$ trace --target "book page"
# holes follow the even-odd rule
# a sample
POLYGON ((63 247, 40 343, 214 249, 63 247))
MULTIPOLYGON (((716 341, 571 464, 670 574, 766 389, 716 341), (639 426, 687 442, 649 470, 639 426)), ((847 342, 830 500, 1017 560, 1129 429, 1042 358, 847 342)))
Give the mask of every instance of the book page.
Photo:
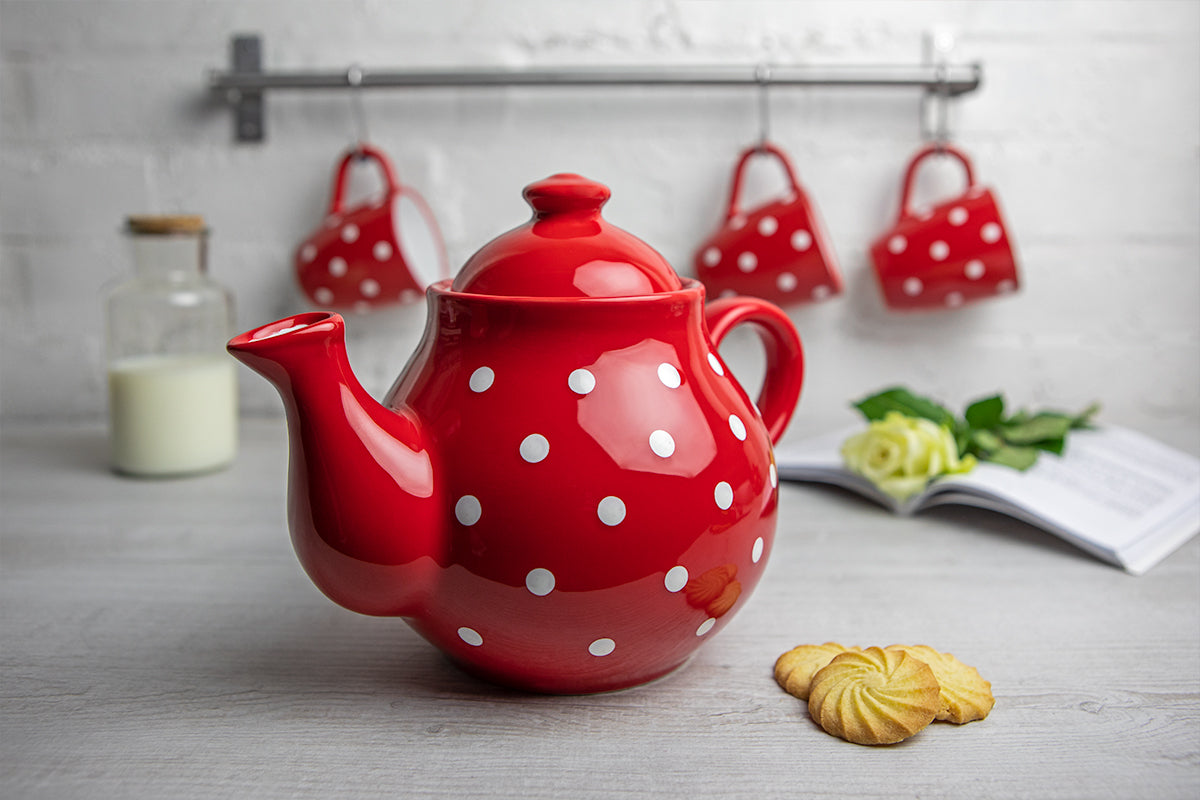
POLYGON ((1073 431, 1063 457, 1044 453, 1035 466, 1024 472, 984 463, 966 475, 938 481, 937 486, 958 489, 972 487, 1008 501, 1115 552, 1134 544, 1137 540, 1180 517, 1200 529, 1200 518, 1186 516, 1200 498, 1200 460, 1132 431, 1111 427, 1102 429, 1073 431))
MULTIPOLYGON (((1046 529, 1098 556, 1120 564, 1133 573, 1143 572, 1200 531, 1200 460, 1133 431, 1112 426, 1098 429, 1073 431, 1064 455, 1043 454, 1034 467, 1024 472, 982 462, 971 473, 936 480, 922 496, 902 504, 887 504, 900 513, 934 504, 962 503, 1001 511, 1046 529)), ((777 450, 778 473, 785 479, 825 481, 856 489, 848 478, 836 479, 830 476, 838 472, 855 479, 841 464, 840 443, 857 429, 848 429, 777 450)))

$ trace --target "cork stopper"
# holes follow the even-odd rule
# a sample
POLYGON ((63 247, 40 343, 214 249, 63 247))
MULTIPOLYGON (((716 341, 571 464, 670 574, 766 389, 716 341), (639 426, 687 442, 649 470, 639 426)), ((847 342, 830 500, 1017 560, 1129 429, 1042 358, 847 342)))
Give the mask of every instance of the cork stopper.
POLYGON ((129 215, 126 220, 127 230, 132 234, 153 235, 191 234, 202 233, 207 230, 204 217, 200 215, 129 215))

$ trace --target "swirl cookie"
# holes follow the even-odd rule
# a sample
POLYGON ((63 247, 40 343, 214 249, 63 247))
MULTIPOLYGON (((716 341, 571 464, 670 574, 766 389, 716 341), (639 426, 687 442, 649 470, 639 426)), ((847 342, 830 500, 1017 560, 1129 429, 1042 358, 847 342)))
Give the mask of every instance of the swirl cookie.
POLYGON ((846 651, 862 652, 859 647, 846 647, 834 642, 828 642, 821 645, 800 645, 780 656, 776 662, 774 672, 777 683, 786 691, 801 700, 808 700, 811 679, 817 671, 828 664, 836 656, 846 651))
POLYGON ((907 739, 927 726, 935 717, 941 707, 939 684, 931 668, 924 662, 900 649, 884 649, 872 647, 859 652, 847 651, 836 656, 812 677, 808 702, 810 716, 827 732, 857 744, 870 745, 892 744, 907 739))
POLYGON ((961 724, 986 718, 995 703, 991 690, 991 684, 981 677, 977 669, 964 664, 951 654, 940 652, 926 645, 891 645, 885 649, 891 651, 903 651, 927 664, 933 672, 940 686, 940 707, 935 719, 961 724))

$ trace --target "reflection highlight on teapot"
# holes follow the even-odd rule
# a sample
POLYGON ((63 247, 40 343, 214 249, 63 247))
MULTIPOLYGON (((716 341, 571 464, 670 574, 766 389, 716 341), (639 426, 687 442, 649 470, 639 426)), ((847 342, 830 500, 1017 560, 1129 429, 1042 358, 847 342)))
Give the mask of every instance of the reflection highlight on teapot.
POLYGON ((711 618, 719 618, 725 614, 734 606, 742 591, 741 583, 736 580, 737 566, 731 563, 716 566, 693 578, 689 579, 684 588, 684 593, 689 605, 702 610, 711 618))

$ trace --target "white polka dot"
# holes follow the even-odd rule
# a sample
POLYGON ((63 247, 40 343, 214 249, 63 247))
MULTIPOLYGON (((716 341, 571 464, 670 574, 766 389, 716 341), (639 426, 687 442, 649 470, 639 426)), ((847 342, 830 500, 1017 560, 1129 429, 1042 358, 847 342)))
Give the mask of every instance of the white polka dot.
POLYGON ((790 292, 794 290, 798 284, 798 279, 792 272, 783 272, 778 277, 776 281, 777 286, 781 291, 790 292))
POLYGON ((708 618, 698 627, 695 633, 696 636, 703 636, 712 630, 716 623, 716 618, 708 618))
POLYGON ((929 250, 930 257, 936 261, 942 261, 946 259, 949 254, 949 245, 944 241, 939 240, 932 243, 929 250))
POLYGON ((334 293, 328 287, 319 287, 314 290, 314 298, 319 304, 326 305, 331 304, 334 298, 334 293))
POLYGON ((966 209, 959 206, 956 206, 949 211, 948 216, 949 223, 954 226, 962 226, 968 219, 968 213, 966 209))
POLYGON ((480 393, 489 389, 493 384, 495 376, 494 371, 489 367, 484 366, 476 369, 469 378, 469 387, 473 392, 480 393))
POLYGON ((1010 279, 1004 279, 997 284, 997 290, 1001 293, 1010 293, 1016 290, 1016 282, 1010 279))
POLYGON ((918 278, 914 277, 910 277, 903 282, 902 287, 904 293, 910 296, 918 296, 923 290, 923 282, 918 278))
POLYGON ((689 575, 687 569, 680 564, 668 570, 664 579, 665 588, 670 592, 674 593, 683 589, 687 582, 689 575))
POLYGON ((703 251, 701 259, 703 264, 708 267, 714 267, 721 261, 721 252, 715 247, 708 247, 703 251))
POLYGON ((718 507, 723 510, 727 510, 731 507, 733 500, 733 491, 731 486, 728 482, 722 481, 717 484, 714 490, 714 499, 718 507))
POLYGON ((989 243, 995 243, 1001 238, 1002 230, 1000 226, 994 222, 989 222, 981 227, 980 234, 983 241, 989 243))
POLYGON ((341 239, 347 243, 353 243, 358 239, 360 231, 358 227, 352 223, 344 226, 341 231, 341 239))
POLYGON ((370 305, 367 301, 363 300, 359 300, 353 304, 353 308, 356 312, 361 313, 367 313, 370 309, 370 305))
POLYGON ((747 221, 745 217, 741 215, 735 215, 729 222, 730 227, 735 230, 743 228, 746 224, 747 221))
POLYGON ((813 289, 812 294, 813 299, 819 301, 824 300, 831 296, 832 290, 828 285, 819 285, 813 289))
POLYGON ((376 242, 372 249, 372 253, 378 261, 385 261, 391 258, 394 252, 391 243, 384 240, 376 242))
POLYGON ((591 643, 588 647, 589 654, 598 657, 602 657, 611 654, 615 649, 615 642, 610 638, 599 638, 591 643))
POLYGON ((738 256, 737 263, 738 269, 747 273, 754 271, 758 263, 757 256, 751 252, 747 251, 742 253, 738 256))
POLYGON ((483 645, 483 638, 478 632, 471 628, 467 627, 460 627, 457 632, 460 639, 470 646, 477 647, 483 645))
POLYGON ((481 517, 481 505, 478 499, 472 495, 464 495, 457 502, 455 506, 455 515, 459 522, 465 526, 471 526, 477 523, 481 517))
POLYGON ((736 415, 730 415, 728 422, 730 428, 735 437, 741 441, 745 441, 747 435, 747 431, 744 422, 736 415))
POLYGON ((537 596, 546 596, 555 588, 556 580, 554 574, 549 570, 542 568, 535 568, 526 574, 525 583, 528 591, 537 596))
POLYGON ((583 395, 589 394, 595 388, 596 382, 593 373, 586 369, 581 368, 572 371, 568 377, 568 386, 575 393, 583 395))
POLYGON ((890 238, 887 243, 887 250, 893 254, 900 254, 907 248, 907 241, 905 237, 901 235, 895 235, 890 238))
POLYGON ((606 525, 611 526, 615 526, 621 523, 626 517, 626 507, 624 503, 620 498, 613 496, 609 496, 602 499, 598 505, 597 512, 599 519, 606 525))
POLYGON ((971 280, 979 280, 985 273, 985 264, 980 260, 974 259, 967 262, 964 267, 964 273, 967 278, 971 280))
POLYGON ((522 441, 519 447, 519 451, 522 458, 529 463, 537 463, 545 459, 548 455, 550 447, 548 441, 544 435, 534 433, 528 436, 522 441))
POLYGON ((348 264, 342 257, 335 257, 330 259, 328 266, 329 274, 335 277, 342 277, 348 272, 348 264))
POLYGON ((964 297, 961 292, 952 291, 947 294, 945 298, 946 305, 949 307, 959 307, 964 301, 964 297))
POLYGON ((369 278, 363 280, 359 285, 359 290, 364 297, 374 297, 378 296, 381 290, 380 284, 374 279, 369 278))
POLYGON ((306 263, 313 261, 317 253, 315 245, 311 244, 307 244, 301 248, 300 254, 301 260, 306 263))
POLYGON ((649 444, 653 452, 657 455, 664 458, 670 457, 675 452, 675 443, 673 438, 667 431, 661 430, 654 430, 649 437, 649 444))
POLYGON ((724 375, 724 369, 716 355, 710 351, 707 355, 708 362, 711 368, 717 375, 722 376, 724 375))
POLYGON ((753 545, 751 554, 753 563, 758 563, 762 556, 764 547, 764 539, 761 537, 757 537, 753 545))
POLYGON ((772 236, 778 229, 778 222, 773 216, 764 216, 759 222, 757 226, 758 233, 764 236, 772 236))
POLYGON ((769 478, 772 488, 777 488, 778 484, 778 475, 776 465, 773 463, 769 465, 769 478))
POLYGON ((813 240, 810 232, 804 229, 800 229, 793 232, 790 238, 790 243, 792 248, 800 252, 804 252, 810 248, 813 240))
POLYGON ((681 377, 679 372, 673 365, 666 363, 661 363, 657 369, 657 374, 660 381, 668 388, 678 388, 681 384, 681 377))

